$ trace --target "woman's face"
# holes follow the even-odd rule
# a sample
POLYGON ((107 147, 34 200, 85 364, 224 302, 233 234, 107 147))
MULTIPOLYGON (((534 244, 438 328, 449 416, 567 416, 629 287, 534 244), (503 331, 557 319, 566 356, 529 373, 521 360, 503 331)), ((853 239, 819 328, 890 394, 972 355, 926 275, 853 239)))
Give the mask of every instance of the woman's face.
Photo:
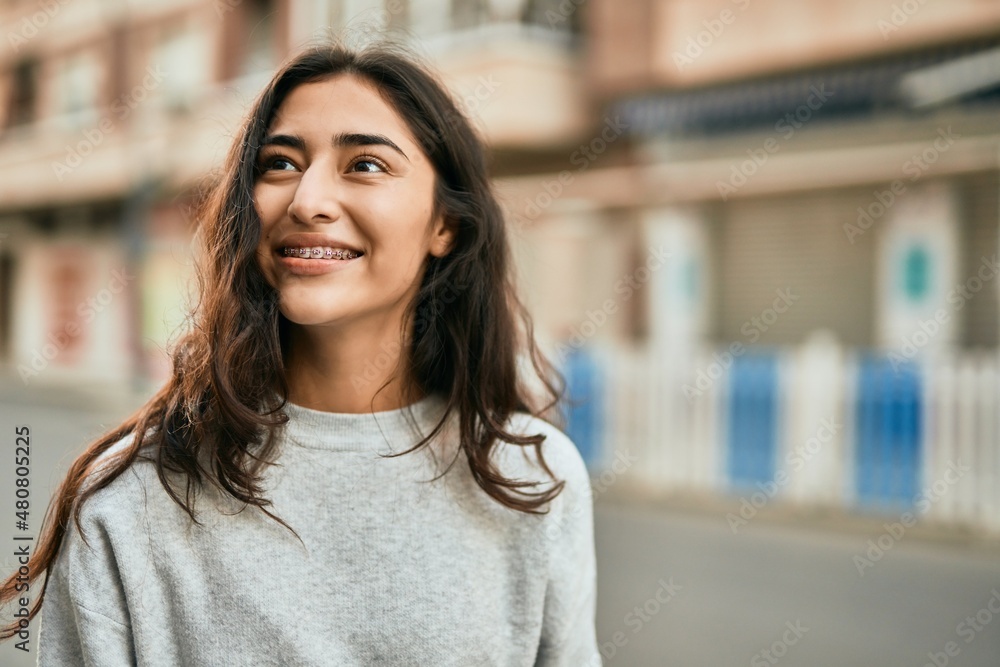
POLYGON ((333 326, 366 321, 377 326, 398 325, 398 319, 419 287, 423 265, 429 254, 440 257, 448 252, 453 233, 440 214, 432 220, 435 172, 405 122, 370 84, 348 74, 298 86, 282 101, 258 155, 259 174, 254 187, 254 201, 263 225, 257 258, 268 282, 280 292, 280 310, 289 320, 300 325, 333 326))

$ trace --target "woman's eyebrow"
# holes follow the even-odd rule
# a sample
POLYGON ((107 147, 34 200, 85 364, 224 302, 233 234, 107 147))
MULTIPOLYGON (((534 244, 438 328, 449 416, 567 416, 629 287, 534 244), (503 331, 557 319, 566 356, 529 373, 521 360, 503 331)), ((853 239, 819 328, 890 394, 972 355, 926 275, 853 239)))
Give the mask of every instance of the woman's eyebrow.
POLYGON ((260 147, 273 145, 276 146, 283 146, 303 150, 305 149, 305 141, 298 135, 275 134, 265 137, 260 147))
POLYGON ((357 133, 339 133, 333 136, 333 145, 338 147, 353 146, 384 145, 396 151, 409 161, 409 159, 399 146, 384 135, 379 134, 357 133))
MULTIPOLYGON (((409 159, 399 146, 384 135, 365 133, 352 133, 348 132, 335 134, 332 139, 332 144, 337 147, 356 146, 383 145, 393 149, 409 161, 409 159)), ((262 143, 262 147, 271 145, 284 146, 301 150, 305 150, 305 141, 300 135, 274 134, 266 137, 262 143)))

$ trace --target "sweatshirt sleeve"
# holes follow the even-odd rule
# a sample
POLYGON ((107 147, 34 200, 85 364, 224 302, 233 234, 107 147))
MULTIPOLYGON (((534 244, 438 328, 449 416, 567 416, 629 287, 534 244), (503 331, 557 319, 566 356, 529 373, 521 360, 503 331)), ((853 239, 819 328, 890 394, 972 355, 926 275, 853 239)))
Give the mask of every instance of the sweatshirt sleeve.
POLYGON ((37 667, 129 667, 136 664, 131 630, 127 607, 111 539, 105 527, 89 511, 88 504, 97 500, 98 493, 85 503, 81 521, 89 543, 84 543, 74 521, 70 520, 56 560, 51 566, 40 615, 37 667))
POLYGON ((556 436, 559 441, 560 471, 567 484, 553 503, 553 522, 545 531, 549 553, 548 582, 545 597, 541 639, 534 667, 603 667, 596 637, 596 562, 593 521, 593 501, 589 474, 576 446, 561 431, 556 436))

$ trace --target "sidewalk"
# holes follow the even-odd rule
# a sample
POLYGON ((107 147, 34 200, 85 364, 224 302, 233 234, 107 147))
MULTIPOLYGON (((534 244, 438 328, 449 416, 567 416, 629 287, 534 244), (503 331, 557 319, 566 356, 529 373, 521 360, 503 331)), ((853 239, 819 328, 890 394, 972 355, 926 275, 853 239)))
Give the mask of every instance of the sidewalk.
MULTIPOLYGON (((722 494, 681 490, 664 490, 632 478, 626 474, 607 487, 601 487, 597 479, 591 480, 601 491, 595 494, 595 503, 612 507, 660 510, 670 514, 691 515, 713 519, 732 532, 731 516, 740 517, 741 499, 738 494, 722 494)), ((799 504, 776 497, 763 506, 754 508, 754 514, 749 520, 737 521, 737 532, 742 533, 754 524, 782 526, 808 531, 862 536, 867 539, 885 532, 885 525, 900 521, 900 514, 867 512, 860 508, 854 510, 841 508, 799 504)), ((906 536, 916 541, 946 545, 972 552, 984 552, 1000 557, 1000 533, 989 533, 975 526, 949 523, 937 518, 918 516, 916 524, 906 527, 906 536)))
POLYGON ((117 384, 91 385, 78 384, 67 381, 58 381, 33 378, 26 383, 18 374, 16 368, 9 365, 0 365, 0 403, 19 405, 41 406, 81 410, 118 411, 137 408, 155 392, 156 387, 132 387, 117 384))
MULTIPOLYGON (((1000 650, 998 619, 987 616, 1000 578, 1000 560, 991 552, 903 537, 873 564, 860 572, 855 560, 867 557, 869 536, 756 519, 734 536, 722 514, 714 515, 614 505, 601 499, 595 509, 595 533, 598 569, 597 629, 605 667, 769 665, 780 667, 917 667, 930 663, 929 654, 941 657, 949 641, 960 647, 961 658, 947 663, 956 667, 997 667, 1000 650), (800 642, 785 632, 790 623, 808 630, 800 642), (969 639, 968 617, 983 630, 969 639), (664 585, 677 589, 676 595, 662 596, 664 585)), ((945 665, 946 655, 933 664, 945 665)))

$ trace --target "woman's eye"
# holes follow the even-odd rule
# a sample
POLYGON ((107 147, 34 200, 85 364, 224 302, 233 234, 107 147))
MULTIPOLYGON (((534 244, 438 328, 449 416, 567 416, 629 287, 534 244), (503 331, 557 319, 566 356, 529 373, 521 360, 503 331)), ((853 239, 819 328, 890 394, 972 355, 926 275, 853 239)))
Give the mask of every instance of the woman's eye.
POLYGON ((269 159, 265 159, 262 164, 264 169, 267 170, 271 169, 284 170, 294 169, 294 165, 287 159, 279 157, 269 159))
POLYGON ((286 171, 295 169, 295 165, 288 159, 280 156, 264 156, 259 158, 257 167, 258 173, 261 173, 273 170, 277 170, 286 171))
POLYGON ((368 156, 363 156, 350 165, 352 170, 356 170, 360 164, 361 168, 360 171, 370 173, 377 173, 380 171, 387 171, 386 165, 381 160, 368 156))

